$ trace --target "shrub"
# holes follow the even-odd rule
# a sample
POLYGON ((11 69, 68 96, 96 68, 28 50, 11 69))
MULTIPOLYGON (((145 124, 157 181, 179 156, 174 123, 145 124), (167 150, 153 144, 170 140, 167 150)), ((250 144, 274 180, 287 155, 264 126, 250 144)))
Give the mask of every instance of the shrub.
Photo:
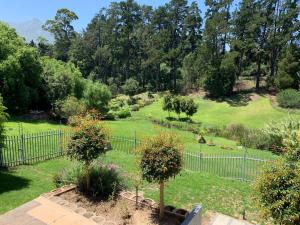
POLYGON ((86 106, 89 109, 95 109, 99 111, 100 113, 105 114, 108 110, 108 104, 111 98, 111 93, 107 86, 103 84, 102 83, 89 81, 86 86, 86 88, 83 93, 86 106))
POLYGON ((117 112, 118 118, 123 119, 124 118, 131 117, 131 114, 129 110, 127 109, 123 109, 117 112))
MULTIPOLYGON (((93 197, 97 197, 106 198, 110 196, 113 196, 126 187, 126 183, 118 167, 112 164, 106 165, 95 163, 90 170, 90 174, 91 188, 90 190, 93 197)), ((58 188, 67 184, 76 184, 79 191, 83 192, 87 192, 86 187, 86 182, 84 168, 81 164, 77 164, 67 168, 63 169, 53 176, 54 182, 58 188)))
POLYGON ((160 184, 160 218, 163 218, 164 214, 164 199, 163 195, 164 189, 164 182, 165 182, 172 177, 174 177, 179 173, 182 168, 183 161, 182 154, 183 148, 178 139, 174 134, 168 133, 162 133, 157 136, 147 139, 144 143, 140 148, 141 155, 140 166, 142 174, 142 178, 150 182, 156 182, 160 184))
POLYGON ((139 87, 139 82, 132 78, 130 78, 126 80, 124 85, 122 87, 123 92, 128 95, 131 96, 132 96, 138 93, 139 87))
POLYGON ((284 139, 288 138, 292 134, 297 132, 300 128, 300 120, 297 119, 293 117, 290 117, 285 119, 278 122, 273 122, 269 123, 262 129, 263 133, 264 133, 269 136, 270 140, 273 144, 274 150, 275 150, 279 153, 282 153, 283 149, 283 143, 284 139))
POLYGON ((300 223, 300 162, 291 162, 281 159, 268 165, 264 170, 261 176, 257 180, 255 184, 255 189, 258 194, 258 202, 264 213, 266 217, 271 217, 275 222, 277 224, 295 225, 300 223))
POLYGON ((68 146, 67 150, 67 154, 71 159, 75 159, 79 161, 84 163, 86 171, 86 178, 87 190, 90 190, 90 185, 89 174, 90 166, 91 162, 100 156, 100 155, 105 153, 110 147, 108 130, 103 126, 103 124, 98 121, 94 120, 81 120, 81 123, 75 127, 74 132, 71 137, 68 146))
POLYGON ((57 117, 68 120, 70 116, 81 115, 85 113, 86 112, 86 108, 83 102, 79 100, 76 97, 70 96, 63 100, 59 100, 55 102, 54 108, 54 112, 57 117))
POLYGON ((300 108, 300 93, 297 91, 293 89, 288 89, 281 91, 277 96, 277 100, 280 107, 287 108, 300 108))

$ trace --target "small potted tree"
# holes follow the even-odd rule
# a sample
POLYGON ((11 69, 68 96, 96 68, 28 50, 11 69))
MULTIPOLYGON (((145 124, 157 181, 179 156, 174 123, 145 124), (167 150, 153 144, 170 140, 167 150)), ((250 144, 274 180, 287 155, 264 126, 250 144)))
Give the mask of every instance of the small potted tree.
POLYGON ((182 158, 183 147, 180 143, 178 139, 174 134, 170 133, 162 133, 157 136, 148 139, 139 149, 141 153, 140 166, 142 178, 150 182, 155 182, 159 183, 160 187, 160 201, 159 206, 160 210, 159 213, 159 217, 161 220, 164 216, 164 186, 165 182, 169 180, 169 178, 174 177, 179 173, 182 168, 183 159, 182 158))
POLYGON ((79 124, 74 128, 74 132, 71 137, 67 150, 67 154, 71 159, 75 159, 79 161, 84 163, 85 168, 86 180, 86 191, 89 192, 90 188, 90 167, 92 162, 111 148, 109 140, 109 133, 107 129, 103 125, 100 121, 96 120, 90 120, 82 119, 80 124, 79 124))

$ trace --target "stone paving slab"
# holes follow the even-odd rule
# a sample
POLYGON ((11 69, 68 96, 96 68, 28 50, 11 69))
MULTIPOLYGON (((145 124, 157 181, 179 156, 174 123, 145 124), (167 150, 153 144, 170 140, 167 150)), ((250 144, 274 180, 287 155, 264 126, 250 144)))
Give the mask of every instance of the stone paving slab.
POLYGON ((218 214, 218 212, 212 219, 210 225, 254 225, 248 222, 243 220, 239 220, 222 214, 218 214))

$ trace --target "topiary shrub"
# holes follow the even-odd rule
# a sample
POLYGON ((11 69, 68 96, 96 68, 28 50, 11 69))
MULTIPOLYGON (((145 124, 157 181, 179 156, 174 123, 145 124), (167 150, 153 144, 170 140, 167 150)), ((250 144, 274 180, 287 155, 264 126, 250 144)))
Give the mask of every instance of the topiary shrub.
POLYGON ((72 135, 69 142, 67 150, 67 154, 71 159, 75 159, 79 161, 84 163, 85 167, 86 175, 86 183, 87 187, 86 190, 89 191, 90 189, 90 178, 89 174, 90 168, 91 163, 96 159, 102 154, 109 150, 110 146, 109 138, 109 134, 108 129, 104 127, 102 123, 96 120, 84 120, 84 119, 80 121, 80 124, 75 127, 72 135))
POLYGON ((287 108, 300 108, 300 93, 297 91, 293 89, 287 89, 278 93, 277 98, 278 103, 280 107, 287 108))
POLYGON ((160 218, 164 218, 164 183, 170 179, 171 177, 175 177, 182 169, 183 159, 182 155, 183 147, 180 143, 178 139, 174 134, 170 133, 162 133, 157 136, 147 139, 144 143, 139 150, 141 153, 140 167, 141 169, 142 178, 150 182, 155 182, 160 184, 160 218))
POLYGON ((300 162, 292 162, 281 159, 268 165, 264 170, 261 176, 257 180, 255 184, 255 188, 257 195, 258 193, 257 199, 262 210, 262 211, 266 217, 270 217, 274 220, 274 224, 293 225, 300 224, 300 162))

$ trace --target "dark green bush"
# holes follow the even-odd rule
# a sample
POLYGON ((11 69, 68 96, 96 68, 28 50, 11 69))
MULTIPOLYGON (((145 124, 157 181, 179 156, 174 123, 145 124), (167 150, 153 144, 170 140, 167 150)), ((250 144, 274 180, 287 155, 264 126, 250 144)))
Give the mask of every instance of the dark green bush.
POLYGON ((300 93, 297 91, 293 89, 288 89, 281 91, 277 96, 277 100, 280 107, 287 108, 300 108, 300 93))

